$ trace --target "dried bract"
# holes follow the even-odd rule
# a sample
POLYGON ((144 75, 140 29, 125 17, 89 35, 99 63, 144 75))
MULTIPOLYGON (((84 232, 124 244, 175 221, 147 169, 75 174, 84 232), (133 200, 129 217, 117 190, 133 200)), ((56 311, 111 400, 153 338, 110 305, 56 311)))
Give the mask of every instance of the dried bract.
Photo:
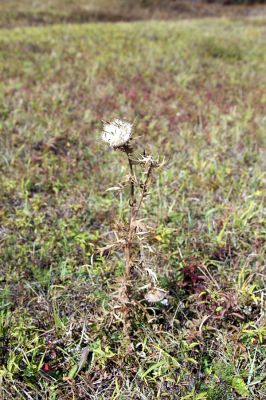
POLYGON ((147 302, 151 303, 155 303, 160 302, 164 300, 167 294, 168 293, 164 290, 159 288, 153 288, 148 292, 146 293, 145 298, 147 302))

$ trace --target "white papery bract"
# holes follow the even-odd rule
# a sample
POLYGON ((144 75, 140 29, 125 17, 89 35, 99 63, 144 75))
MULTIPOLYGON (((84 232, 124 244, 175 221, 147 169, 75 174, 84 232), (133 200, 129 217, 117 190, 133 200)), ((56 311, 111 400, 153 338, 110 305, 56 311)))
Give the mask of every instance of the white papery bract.
POLYGON ((105 122, 103 128, 102 136, 102 140, 109 144, 111 148, 117 148, 122 147, 128 143, 131 138, 132 134, 132 126, 133 125, 128 122, 122 121, 118 119, 115 119, 111 122, 105 122))

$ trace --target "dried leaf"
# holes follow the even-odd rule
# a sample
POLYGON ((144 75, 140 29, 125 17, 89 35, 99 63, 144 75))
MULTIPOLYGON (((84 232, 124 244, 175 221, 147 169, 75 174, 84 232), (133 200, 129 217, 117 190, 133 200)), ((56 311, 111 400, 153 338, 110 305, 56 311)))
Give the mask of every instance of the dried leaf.
POLYGON ((103 247, 97 249, 97 252, 101 255, 102 255, 107 251, 115 247, 120 246, 124 243, 121 239, 120 241, 118 241, 109 245, 107 245, 103 247))
POLYGON ((112 191, 116 191, 121 190, 121 187, 117 186, 113 186, 115 187, 111 187, 107 189, 106 188, 106 192, 112 191))
POLYGON ((82 349, 82 350, 80 359, 78 365, 78 371, 77 373, 83 369, 81 368, 84 368, 88 361, 88 356, 89 356, 91 352, 89 346, 87 346, 82 349))

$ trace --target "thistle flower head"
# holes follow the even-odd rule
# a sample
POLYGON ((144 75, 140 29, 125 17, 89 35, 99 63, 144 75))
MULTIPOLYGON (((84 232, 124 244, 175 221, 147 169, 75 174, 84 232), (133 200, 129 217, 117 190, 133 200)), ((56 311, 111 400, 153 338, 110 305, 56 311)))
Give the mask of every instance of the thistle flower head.
POLYGON ((119 120, 120 119, 115 119, 111 122, 105 122, 103 128, 102 136, 102 140, 107 143, 113 148, 117 148, 122 147, 128 143, 132 136, 132 126, 133 125, 128 122, 119 120))

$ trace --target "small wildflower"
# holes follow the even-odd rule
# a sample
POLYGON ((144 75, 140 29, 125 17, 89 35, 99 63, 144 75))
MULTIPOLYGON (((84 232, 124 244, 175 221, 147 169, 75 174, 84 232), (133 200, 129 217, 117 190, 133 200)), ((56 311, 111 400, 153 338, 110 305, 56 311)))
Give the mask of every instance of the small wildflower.
POLYGON ((125 146, 128 143, 132 136, 132 126, 133 125, 128 122, 122 121, 118 119, 114 119, 113 121, 109 123, 105 122, 103 128, 102 136, 102 140, 109 144, 111 148, 117 148, 125 146))

